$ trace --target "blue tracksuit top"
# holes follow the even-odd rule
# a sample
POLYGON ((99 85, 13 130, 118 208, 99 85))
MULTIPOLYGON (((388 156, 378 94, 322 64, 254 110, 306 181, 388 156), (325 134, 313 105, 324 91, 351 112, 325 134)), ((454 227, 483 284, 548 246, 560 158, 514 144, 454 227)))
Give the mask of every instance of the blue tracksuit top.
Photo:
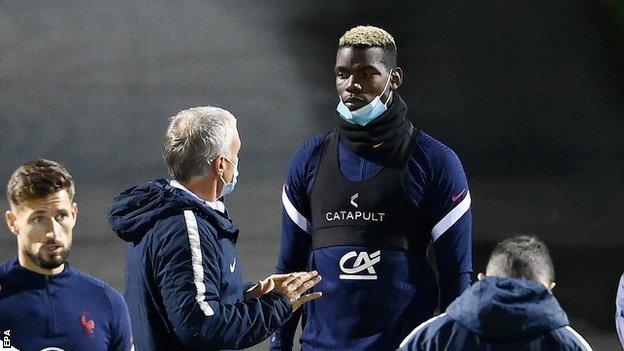
POLYGON ((617 332, 621 343, 624 349, 624 273, 620 279, 618 286, 616 301, 616 314, 615 319, 617 332))
POLYGON ((453 351, 457 350, 474 351, 592 351, 591 347, 569 324, 567 316, 550 290, 536 282, 512 278, 494 277, 486 277, 469 288, 447 308, 446 312, 435 317, 417 327, 401 344, 399 351, 453 351))
POLYGON ((291 315, 291 304, 285 296, 272 292, 255 299, 244 300, 244 292, 251 285, 243 283, 240 263, 238 259, 235 246, 239 231, 226 214, 214 210, 201 200, 184 190, 170 186, 169 180, 158 180, 123 191, 111 204, 109 212, 109 222, 113 230, 128 243, 125 296, 130 312, 136 349, 141 351, 206 350, 239 349, 259 343, 276 330, 291 315))
POLYGON ((29 351, 39 351, 43 350, 68 351, 92 350, 97 351, 132 351, 132 337, 128 309, 121 295, 108 285, 72 267, 69 263, 65 261, 65 269, 59 274, 47 276, 26 269, 19 264, 18 260, 14 259, 0 267, 0 332, 3 339, 3 346, 12 350, 29 351))
MULTIPOLYGON (((431 317, 438 304, 438 284, 427 260, 424 256, 402 251, 381 250, 379 256, 370 249, 365 257, 379 259, 374 268, 379 274, 376 280, 360 281, 339 280, 341 260, 366 251, 366 247, 334 246, 311 250, 311 220, 310 197, 319 165, 320 154, 327 132, 312 138, 298 149, 293 156, 283 188, 283 226, 280 252, 276 270, 281 273, 317 269, 324 279, 314 289, 323 292, 323 297, 304 306, 303 330, 301 340, 303 350, 393 350, 414 327, 431 317)), ((469 286, 472 267, 470 192, 465 174, 459 159, 452 150, 426 133, 419 132, 418 140, 408 159, 404 180, 404 192, 419 209, 419 215, 425 219, 419 232, 429 233, 436 254, 442 310, 469 286)), ((382 166, 358 156, 340 140, 338 154, 341 175, 352 183, 370 179, 380 171, 382 166)), ((292 350, 293 336, 300 315, 299 311, 271 338, 273 350, 292 350)))

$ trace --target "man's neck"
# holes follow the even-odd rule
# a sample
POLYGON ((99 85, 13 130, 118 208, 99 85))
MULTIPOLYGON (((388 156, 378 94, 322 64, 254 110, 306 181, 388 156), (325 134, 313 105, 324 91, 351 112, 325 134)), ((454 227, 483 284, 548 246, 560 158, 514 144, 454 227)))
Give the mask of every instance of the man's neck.
POLYGON ((179 183, 198 197, 203 200, 209 202, 216 202, 218 199, 217 190, 218 180, 214 179, 210 177, 204 177, 196 179, 185 182, 179 181, 177 182, 179 183))

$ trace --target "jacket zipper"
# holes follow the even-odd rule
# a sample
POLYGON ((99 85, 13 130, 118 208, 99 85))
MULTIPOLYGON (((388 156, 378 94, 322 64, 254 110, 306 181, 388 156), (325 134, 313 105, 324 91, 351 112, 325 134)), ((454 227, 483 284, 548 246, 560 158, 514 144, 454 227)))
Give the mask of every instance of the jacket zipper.
POLYGON ((47 311, 48 309, 47 318, 47 324, 46 337, 51 337, 56 333, 55 322, 55 318, 52 306, 52 304, 49 287, 49 276, 45 276, 46 282, 46 292, 45 292, 47 304, 47 311))

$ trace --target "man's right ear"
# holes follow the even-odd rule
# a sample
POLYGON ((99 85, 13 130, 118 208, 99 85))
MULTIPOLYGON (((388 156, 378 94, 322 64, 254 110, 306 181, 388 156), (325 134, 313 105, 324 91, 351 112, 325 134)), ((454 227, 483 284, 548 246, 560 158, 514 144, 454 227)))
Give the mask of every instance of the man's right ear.
POLYGON ((17 230, 15 226, 16 219, 17 219, 15 215, 11 210, 7 210, 5 213, 5 219, 8 227, 12 233, 16 235, 18 234, 17 230))

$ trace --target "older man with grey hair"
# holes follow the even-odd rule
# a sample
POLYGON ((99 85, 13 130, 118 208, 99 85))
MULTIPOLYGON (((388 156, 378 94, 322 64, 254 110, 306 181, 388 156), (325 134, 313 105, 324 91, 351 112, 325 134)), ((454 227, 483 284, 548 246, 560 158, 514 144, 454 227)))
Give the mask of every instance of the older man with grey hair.
POLYGON ((138 350, 213 350, 245 348, 261 342, 287 321, 294 310, 306 302, 321 297, 321 292, 305 294, 322 279, 315 271, 271 276, 255 284, 243 283, 240 266, 235 247, 239 231, 230 218, 221 199, 234 190, 237 180, 241 143, 234 116, 226 110, 209 106, 188 109, 171 118, 164 140, 164 156, 171 180, 158 180, 131 188, 121 193, 111 205, 109 215, 110 225, 120 238, 128 242, 125 297, 129 306, 135 344, 138 350))

